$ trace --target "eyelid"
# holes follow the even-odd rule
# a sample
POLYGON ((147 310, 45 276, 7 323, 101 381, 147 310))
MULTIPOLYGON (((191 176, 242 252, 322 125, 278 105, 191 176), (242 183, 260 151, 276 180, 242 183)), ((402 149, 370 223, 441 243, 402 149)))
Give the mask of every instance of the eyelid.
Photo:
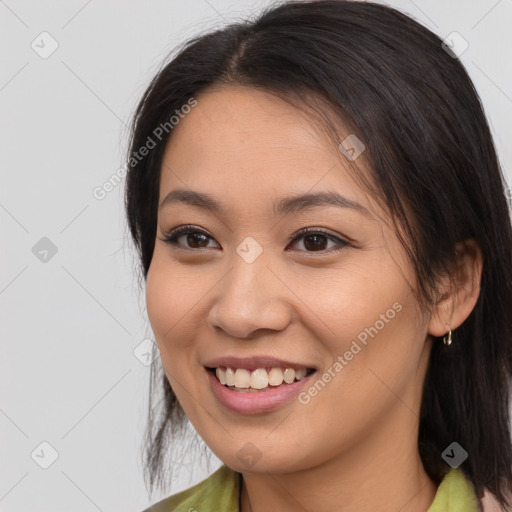
POLYGON ((168 237, 173 236, 177 234, 180 234, 185 233, 189 231, 196 232, 200 232, 212 238, 214 237, 206 230, 205 229, 195 225, 188 224, 186 225, 182 225, 172 229, 168 234, 165 235, 168 237))
POLYGON ((349 243, 348 239, 346 239, 340 236, 333 234, 328 230, 324 228, 316 228, 306 227, 300 229, 288 238, 289 241, 293 241, 300 236, 306 234, 317 234, 319 233, 336 240, 344 242, 349 243))

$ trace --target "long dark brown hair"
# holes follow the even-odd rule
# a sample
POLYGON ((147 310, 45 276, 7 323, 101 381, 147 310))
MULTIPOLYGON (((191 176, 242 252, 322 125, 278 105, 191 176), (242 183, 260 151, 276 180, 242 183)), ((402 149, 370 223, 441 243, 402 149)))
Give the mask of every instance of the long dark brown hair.
MULTIPOLYGON (((474 238, 484 256, 480 297, 470 316, 454 333, 455 342, 447 350, 441 341, 433 344, 422 398, 418 446, 426 472, 438 484, 449 468, 440 455, 455 440, 470 454, 461 467, 473 484, 479 498, 487 488, 504 507, 511 505, 512 467, 510 404, 512 381, 512 233, 504 181, 482 105, 472 83, 460 61, 443 49, 441 39, 417 22, 390 7, 369 2, 324 0, 284 3, 267 9, 254 20, 235 23, 188 41, 155 76, 138 105, 133 122, 128 159, 125 202, 129 230, 139 254, 142 279, 146 279, 155 244, 161 163, 166 143, 173 133, 170 128, 157 138, 153 132, 194 97, 215 85, 238 84, 258 88, 297 102, 311 96, 323 99, 328 110, 364 142, 372 163, 372 180, 401 233, 406 233, 402 240, 418 276, 419 294, 428 305, 434 303, 438 273, 453 270, 457 243, 474 238), (150 136, 156 143, 144 158, 133 158, 150 136)), ((153 367, 145 463, 151 487, 163 481, 164 463, 171 442, 176 438, 187 419, 164 373, 153 367), (159 398, 160 411, 155 405, 157 387, 164 392, 159 398)))

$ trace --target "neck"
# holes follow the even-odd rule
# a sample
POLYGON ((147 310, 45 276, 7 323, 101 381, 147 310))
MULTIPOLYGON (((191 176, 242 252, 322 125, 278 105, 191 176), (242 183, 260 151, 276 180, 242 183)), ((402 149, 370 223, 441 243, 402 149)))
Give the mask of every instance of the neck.
MULTIPOLYGON (((409 416, 409 425, 403 429, 396 428, 396 421, 389 424, 394 428, 380 428, 378 433, 361 432, 359 439, 341 456, 318 465, 291 473, 243 473, 240 507, 240 512, 261 512, 269 510, 279 510, 283 512, 320 509, 326 512, 395 512, 401 510, 413 510, 417 512, 427 512, 434 499, 437 487, 426 474, 417 449, 417 421, 412 429, 409 416)), ((405 407, 402 414, 412 414, 405 407)))

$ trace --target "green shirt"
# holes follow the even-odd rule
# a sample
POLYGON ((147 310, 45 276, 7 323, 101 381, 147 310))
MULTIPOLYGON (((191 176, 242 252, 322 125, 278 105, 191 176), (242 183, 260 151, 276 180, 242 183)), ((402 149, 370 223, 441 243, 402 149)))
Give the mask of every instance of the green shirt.
MULTIPOLYGON (((197 485, 167 498, 155 504, 142 512, 239 512, 239 504, 241 484, 241 474, 234 471, 223 464, 218 470, 197 485)), ((444 478, 439 486, 433 502, 427 512, 481 512, 478 503, 472 484, 459 469, 451 469, 444 478)))

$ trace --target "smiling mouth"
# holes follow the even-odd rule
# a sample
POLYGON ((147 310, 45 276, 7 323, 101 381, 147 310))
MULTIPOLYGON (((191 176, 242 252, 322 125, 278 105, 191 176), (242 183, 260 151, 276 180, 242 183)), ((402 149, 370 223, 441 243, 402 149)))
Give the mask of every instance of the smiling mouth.
POLYGON ((303 368, 298 369, 275 367, 260 368, 253 370, 249 370, 240 368, 222 367, 206 368, 209 372, 214 374, 219 382, 230 390, 242 392, 257 392, 276 387, 289 385, 301 380, 316 371, 313 367, 309 369, 303 368))

